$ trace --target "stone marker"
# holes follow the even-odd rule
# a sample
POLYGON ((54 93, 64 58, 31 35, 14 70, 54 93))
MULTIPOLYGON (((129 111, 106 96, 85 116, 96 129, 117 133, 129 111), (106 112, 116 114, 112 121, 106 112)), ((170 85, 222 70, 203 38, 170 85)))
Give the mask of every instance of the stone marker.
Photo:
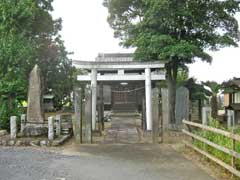
POLYGON ((160 113, 159 108, 159 90, 158 88, 154 88, 152 91, 152 121, 153 119, 152 127, 153 125, 152 130, 152 139, 153 143, 158 143, 159 141, 159 128, 160 116, 159 111, 160 113))
POLYGON ((12 139, 16 139, 17 135, 17 124, 16 120, 17 122, 17 117, 15 116, 11 116, 10 119, 10 138, 12 139))
POLYGON ((27 119, 26 126, 23 131, 24 135, 29 136, 36 136, 45 134, 47 132, 47 128, 44 128, 44 124, 43 111, 42 102, 43 100, 42 95, 41 76, 40 69, 37 64, 36 64, 30 74, 29 79, 28 99, 27 115, 27 119))
POLYGON ((23 114, 21 116, 21 132, 22 134, 25 128, 26 122, 26 116, 27 115, 23 114))
POLYGON ((61 134, 61 115, 56 115, 55 121, 56 123, 56 136, 58 136, 58 138, 61 134))
POLYGON ((75 132, 74 132, 76 143, 82 143, 82 90, 80 89, 76 89, 74 93, 75 93, 75 97, 74 97, 75 102, 74 106, 75 110, 75 132))
POLYGON ((189 120, 189 91, 188 89, 184 87, 181 87, 177 89, 176 94, 176 100, 175 113, 176 111, 175 115, 176 123, 177 126, 182 125, 182 121, 183 119, 188 120, 189 120))
POLYGON ((235 114, 233 110, 227 110, 227 122, 228 128, 231 128, 235 126, 235 114))
POLYGON ((202 110, 202 124, 204 125, 208 125, 209 121, 209 117, 211 116, 211 108, 209 107, 203 107, 202 110))
POLYGON ((92 100, 91 89, 88 87, 86 87, 85 92, 85 117, 86 129, 85 133, 86 137, 86 142, 87 144, 91 144, 92 142, 92 100))
POLYGON ((50 141, 54 140, 54 118, 52 117, 48 117, 48 138, 50 141))

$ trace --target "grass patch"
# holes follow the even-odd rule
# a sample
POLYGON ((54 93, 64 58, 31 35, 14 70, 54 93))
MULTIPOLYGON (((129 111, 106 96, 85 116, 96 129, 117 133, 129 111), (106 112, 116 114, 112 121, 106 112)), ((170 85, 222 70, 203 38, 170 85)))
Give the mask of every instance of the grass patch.
MULTIPOLYGON (((232 149, 232 139, 231 139, 227 137, 213 132, 200 129, 198 129, 193 132, 193 133, 210 141, 223 147, 230 149, 232 149)), ((194 145, 199 148, 207 152, 217 158, 228 164, 231 164, 231 156, 206 144, 200 141, 195 139, 193 142, 194 145)), ((210 121, 209 126, 226 131, 230 132, 233 130, 228 129, 219 123, 220 122, 214 119, 210 119, 210 121)), ((240 142, 236 141, 235 147, 235 151, 239 153, 240 153, 240 142)), ((240 135, 240 127, 237 127, 233 129, 235 133, 236 134, 240 135)), ((240 169, 240 160, 238 159, 236 159, 236 167, 239 171, 240 169)))

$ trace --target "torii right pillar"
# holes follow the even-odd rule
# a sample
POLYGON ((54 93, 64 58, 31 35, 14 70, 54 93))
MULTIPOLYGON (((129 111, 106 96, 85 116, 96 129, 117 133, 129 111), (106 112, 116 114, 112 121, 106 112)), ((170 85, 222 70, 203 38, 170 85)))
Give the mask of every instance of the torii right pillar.
POLYGON ((152 103, 151 99, 152 95, 151 82, 151 70, 150 68, 146 68, 145 71, 145 89, 146 105, 146 121, 147 131, 151 131, 152 129, 152 103))

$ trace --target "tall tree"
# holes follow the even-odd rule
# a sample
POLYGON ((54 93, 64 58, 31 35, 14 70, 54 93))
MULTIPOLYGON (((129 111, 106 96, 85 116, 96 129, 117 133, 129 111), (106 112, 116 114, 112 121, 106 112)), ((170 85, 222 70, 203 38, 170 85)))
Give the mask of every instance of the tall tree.
POLYGON ((116 37, 121 39, 121 44, 126 47, 136 47, 135 58, 144 61, 158 60, 166 63, 166 74, 168 82, 170 109, 170 122, 175 123, 175 107, 176 85, 177 76, 179 68, 185 68, 186 64, 190 64, 198 60, 211 62, 213 58, 204 50, 218 50, 223 47, 228 46, 238 46, 239 36, 238 23, 234 16, 239 10, 240 1, 236 0, 180 0, 125 0, 104 0, 104 6, 108 8, 109 15, 108 20, 110 26, 114 29, 116 37))
POLYGON ((59 34, 61 27, 61 19, 53 20, 53 19, 50 13, 53 9, 52 4, 53 0, 2 0, 0 3, 0 128, 9 128, 9 116, 18 114, 22 101, 27 99, 28 74, 36 63, 40 66, 43 72, 45 88, 46 93, 50 89, 54 92, 58 93, 57 101, 58 107, 67 95, 69 98, 72 85, 71 81, 72 75, 72 68, 70 59, 67 58, 68 53, 66 50, 59 34), (60 88, 59 85, 65 86, 60 88))

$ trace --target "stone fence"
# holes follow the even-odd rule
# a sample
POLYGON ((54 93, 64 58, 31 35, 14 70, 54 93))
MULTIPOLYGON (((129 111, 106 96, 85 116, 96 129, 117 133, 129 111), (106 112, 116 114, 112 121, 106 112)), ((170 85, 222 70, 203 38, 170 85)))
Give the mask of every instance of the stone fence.
POLYGON ((63 144, 67 139, 71 137, 72 134, 71 131, 67 131, 69 133, 68 134, 62 133, 62 128, 66 133, 66 130, 63 129, 62 125, 62 119, 61 115, 59 115, 48 117, 48 124, 45 123, 43 124, 47 126, 48 132, 46 135, 33 137, 25 137, 23 132, 25 127, 28 122, 26 120, 26 115, 22 114, 20 118, 20 127, 18 127, 18 122, 17 124, 18 119, 17 116, 11 116, 10 119, 10 135, 8 135, 4 134, 4 135, 0 137, 0 145, 24 145, 45 146, 57 146, 63 144), (17 131, 20 130, 19 132, 17 131))

